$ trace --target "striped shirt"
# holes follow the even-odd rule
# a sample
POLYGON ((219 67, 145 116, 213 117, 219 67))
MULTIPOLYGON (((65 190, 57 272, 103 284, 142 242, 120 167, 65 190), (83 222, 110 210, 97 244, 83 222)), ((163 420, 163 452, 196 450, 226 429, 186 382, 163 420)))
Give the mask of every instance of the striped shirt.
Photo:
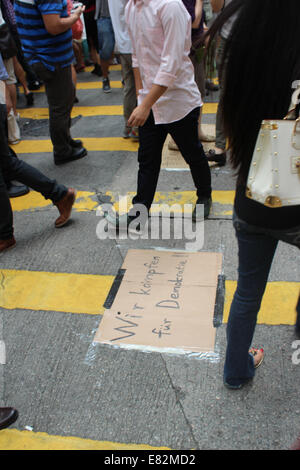
POLYGON ((47 68, 52 71, 58 66, 64 67, 68 66, 73 62, 74 58, 72 43, 72 32, 71 28, 62 34, 52 35, 46 30, 43 20, 43 15, 52 14, 58 14, 61 18, 68 17, 67 8, 67 0, 15 0, 14 4, 17 26, 23 49, 26 58, 30 64, 41 62, 47 68))

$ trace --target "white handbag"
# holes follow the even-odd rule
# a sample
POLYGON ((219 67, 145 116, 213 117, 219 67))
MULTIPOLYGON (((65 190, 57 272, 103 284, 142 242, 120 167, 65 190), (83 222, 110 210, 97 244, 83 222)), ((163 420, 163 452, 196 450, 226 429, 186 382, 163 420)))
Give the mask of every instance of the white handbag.
POLYGON ((257 140, 248 175, 246 196, 271 208, 300 205, 300 117, 296 120, 288 120, 287 117, 282 120, 264 120, 261 125, 257 140))

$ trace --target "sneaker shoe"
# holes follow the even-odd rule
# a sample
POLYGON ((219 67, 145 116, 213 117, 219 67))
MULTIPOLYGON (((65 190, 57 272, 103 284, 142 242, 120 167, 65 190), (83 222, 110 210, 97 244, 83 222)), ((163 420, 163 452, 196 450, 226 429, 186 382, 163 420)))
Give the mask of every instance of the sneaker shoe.
POLYGON ((197 205, 199 205, 203 204, 204 206, 204 219, 205 221, 208 217, 209 216, 212 205, 212 199, 210 198, 198 198, 197 202, 194 208, 192 215, 192 221, 194 222, 198 222, 203 221, 202 212, 199 216, 197 213, 197 205))
POLYGON ((13 235, 11 238, 3 240, 0 240, 0 252, 2 252, 6 250, 12 249, 16 244, 16 241, 13 235))
POLYGON ((55 228, 59 228, 63 226, 67 223, 70 218, 72 210, 72 207, 75 201, 76 197, 76 192, 73 188, 69 188, 66 194, 65 195, 59 202, 55 203, 59 211, 60 215, 56 220, 55 223, 55 228))
POLYGON ((217 163, 219 167, 220 166, 225 166, 226 162, 226 152, 220 153, 222 154, 217 154, 215 150, 211 149, 206 155, 209 162, 217 163))
POLYGON ((111 91, 110 82, 108 78, 104 78, 103 81, 103 89, 104 93, 110 93, 111 91))

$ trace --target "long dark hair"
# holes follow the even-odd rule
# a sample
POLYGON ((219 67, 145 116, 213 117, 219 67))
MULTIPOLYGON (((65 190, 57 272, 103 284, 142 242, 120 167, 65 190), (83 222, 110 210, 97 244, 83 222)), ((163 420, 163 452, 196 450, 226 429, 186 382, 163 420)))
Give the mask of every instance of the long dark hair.
POLYGON ((258 132, 263 119, 283 119, 288 112, 292 93, 292 83, 296 80, 300 80, 300 42, 299 38, 300 24, 300 0, 233 0, 217 19, 208 33, 212 36, 217 32, 228 17, 238 11, 238 17, 228 38, 223 62, 225 83, 223 98, 220 103, 222 109, 224 129, 229 145, 231 162, 238 174, 241 182, 246 180, 252 155, 255 145, 258 132))

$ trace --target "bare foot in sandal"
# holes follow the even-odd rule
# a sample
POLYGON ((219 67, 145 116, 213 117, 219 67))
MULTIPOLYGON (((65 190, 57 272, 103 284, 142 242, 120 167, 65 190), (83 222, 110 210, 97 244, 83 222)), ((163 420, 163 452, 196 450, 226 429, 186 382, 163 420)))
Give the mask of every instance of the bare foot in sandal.
POLYGON ((254 362, 254 367, 256 368, 260 366, 263 361, 264 357, 264 352, 263 348, 257 349, 259 348, 251 348, 249 351, 249 353, 253 356, 254 362))

